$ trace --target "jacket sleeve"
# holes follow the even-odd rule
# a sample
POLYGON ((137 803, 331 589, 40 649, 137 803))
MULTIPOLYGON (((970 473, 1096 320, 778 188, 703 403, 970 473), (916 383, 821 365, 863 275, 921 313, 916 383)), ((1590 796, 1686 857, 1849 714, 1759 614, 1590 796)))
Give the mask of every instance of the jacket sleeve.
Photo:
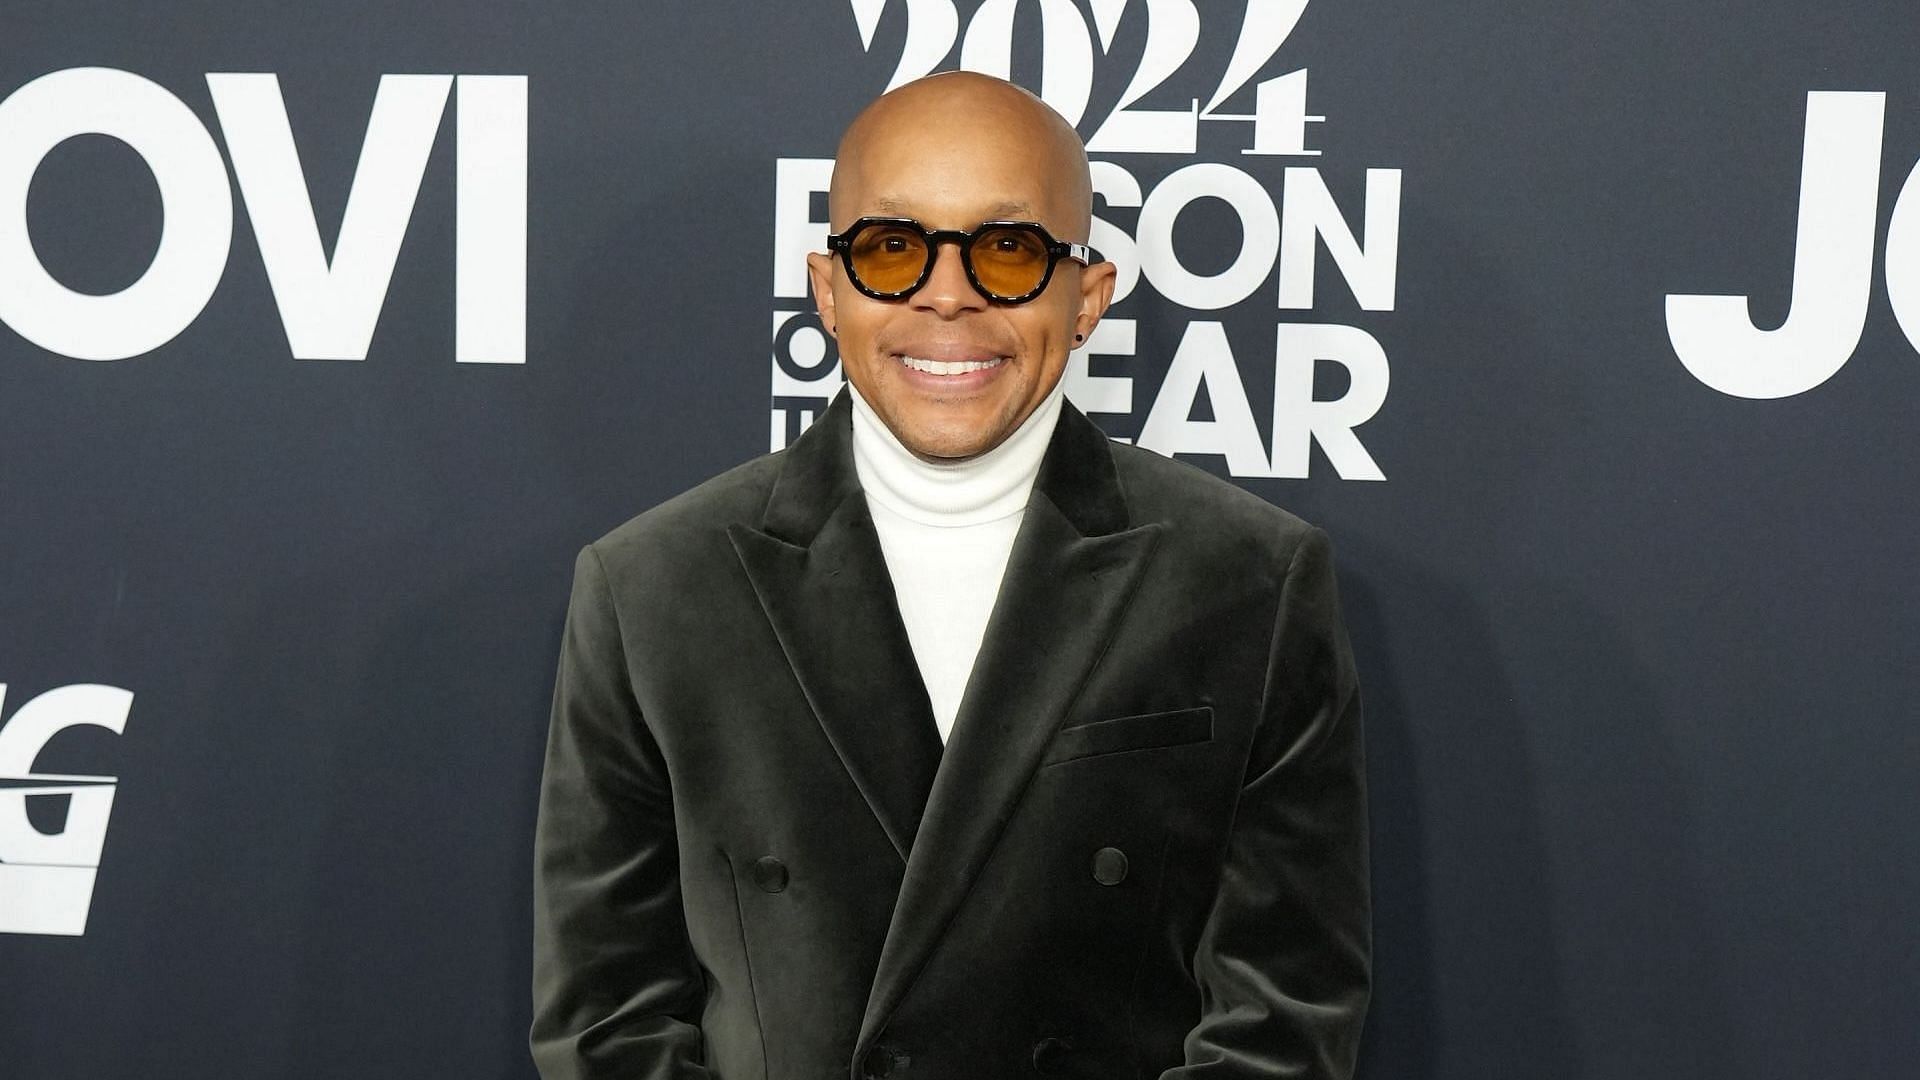
POLYGON ((1284 1078, 1291 1080, 1346 1080, 1352 1076, 1370 992, 1371 925, 1366 802, 1359 693, 1351 651, 1339 610, 1330 546, 1324 532, 1314 527, 1296 547, 1285 575, 1270 651, 1262 713, 1235 812, 1219 889, 1197 947, 1193 966, 1203 997, 1203 1015, 1184 1041, 1185 1064, 1162 1073, 1161 1080, 1284 1078))
POLYGON ((618 618, 604 567, 592 544, 579 553, 559 657, 535 836, 532 1054, 543 1080, 707 1080, 699 1021, 705 997, 705 982, 689 943, 682 903, 671 792, 664 757, 640 715, 623 650, 618 618))

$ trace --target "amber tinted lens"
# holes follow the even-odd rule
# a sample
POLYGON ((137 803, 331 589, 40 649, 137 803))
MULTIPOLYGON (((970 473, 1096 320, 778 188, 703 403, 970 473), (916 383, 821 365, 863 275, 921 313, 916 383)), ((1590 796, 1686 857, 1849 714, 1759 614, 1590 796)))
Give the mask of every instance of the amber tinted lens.
POLYGON ((1022 297, 1038 288, 1046 274, 1049 260, 1045 242, 1033 231, 1010 228, 993 228, 985 231, 973 243, 970 252, 974 273, 981 286, 992 295, 1003 298, 1022 297))
POLYGON ((896 225, 873 225, 860 230, 853 239, 849 253, 852 272, 859 282, 876 292, 893 293, 913 288, 927 265, 926 239, 914 229, 896 225))

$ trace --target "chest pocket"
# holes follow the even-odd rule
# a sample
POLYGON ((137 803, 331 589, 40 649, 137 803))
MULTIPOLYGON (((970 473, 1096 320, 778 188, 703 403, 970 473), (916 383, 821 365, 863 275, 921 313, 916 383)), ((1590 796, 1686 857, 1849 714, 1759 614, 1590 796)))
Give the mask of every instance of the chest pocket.
POLYGON ((1206 741, 1212 738, 1213 711, 1211 706, 1202 705, 1088 722, 1064 728, 1056 733, 1041 762, 1042 767, 1094 756, 1174 746, 1206 741))

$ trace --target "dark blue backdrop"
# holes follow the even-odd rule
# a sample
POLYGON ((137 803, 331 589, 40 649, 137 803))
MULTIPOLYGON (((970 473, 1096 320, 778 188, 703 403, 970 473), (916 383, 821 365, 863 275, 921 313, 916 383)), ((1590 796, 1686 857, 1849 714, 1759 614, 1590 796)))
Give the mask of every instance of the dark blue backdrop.
MULTIPOLYGON (((1920 1054, 1920 740, 1915 426, 1920 370, 1878 269, 1854 358, 1817 388, 1775 399, 1729 396, 1693 377, 1667 338, 1668 293, 1749 294, 1759 327, 1788 319, 1809 94, 1885 92, 1879 230, 1920 153, 1920 18, 1908 4, 1859 0, 1580 5, 1317 0, 1253 81, 1307 69, 1307 156, 1248 155, 1250 124, 1206 123, 1192 152, 1103 154, 1147 189, 1195 161, 1232 165, 1284 204, 1287 167, 1315 169, 1358 239, 1370 168, 1398 171, 1393 303, 1365 308, 1325 250, 1310 311, 1277 305, 1275 276, 1223 311, 1176 304, 1147 281, 1113 313, 1136 323, 1132 355, 1090 361, 1089 373, 1132 377, 1132 410, 1097 417, 1116 435, 1138 437, 1176 348, 1195 322, 1221 321, 1261 440, 1272 440, 1277 324, 1351 325, 1377 341, 1392 375, 1383 405, 1353 431, 1386 480, 1347 479, 1316 449, 1308 478, 1236 478, 1331 531, 1364 681, 1373 801, 1378 988, 1362 1068, 1368 1078, 1719 1079, 1902 1076, 1920 1054)), ((530 827, 571 555, 625 517, 767 448, 777 398, 767 316, 806 308, 773 284, 778 161, 828 157, 844 121, 888 84, 916 25, 938 37, 943 2, 820 4, 14 3, 0 17, 0 97, 65 68, 136 72, 184 102, 232 162, 207 73, 276 73, 323 245, 338 233, 382 74, 526 77, 525 363, 455 361, 458 90, 447 102, 365 360, 296 359, 237 178, 230 257, 205 309, 174 339, 126 360, 77 360, 0 328, 0 724, 47 690, 94 682, 133 692, 124 735, 79 726, 48 741, 34 771, 118 778, 85 935, 0 934, 0 1074, 10 1077, 527 1077, 530 827)), ((91 134, 26 163, 26 229, 45 272, 80 293, 113 294, 142 276, 163 230, 157 181, 125 142, 91 134)), ((1080 4, 1094 57, 1083 135, 1116 107, 1148 48, 1146 23, 1179 3, 1080 4)), ((1203 5, 1196 45, 1144 107, 1205 106, 1240 39, 1242 4, 1203 5)), ((1215 197, 1182 211, 1171 257, 1214 275, 1258 232, 1215 197)), ((1038 87, 1049 70, 1039 2, 1015 6, 1011 74, 1038 87)), ((15 774, 0 829, 58 833, 66 795, 26 796, 15 774)), ((1234 390, 1212 380, 1179 419, 1225 422, 1234 390)), ((1322 359, 1317 398, 1335 400, 1362 381, 1350 364, 1322 359)), ((1139 211, 1106 202, 1101 217, 1131 234, 1139 211)), ((1253 112, 1252 82, 1221 111, 1253 112)))

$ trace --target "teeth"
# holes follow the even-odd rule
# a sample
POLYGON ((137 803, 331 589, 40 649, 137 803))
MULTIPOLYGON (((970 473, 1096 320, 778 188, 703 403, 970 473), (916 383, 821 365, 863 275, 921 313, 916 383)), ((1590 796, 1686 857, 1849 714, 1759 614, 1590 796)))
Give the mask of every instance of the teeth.
POLYGON ((954 375, 982 370, 996 366, 1003 362, 1004 357, 981 361, 943 361, 903 355, 901 359, 906 365, 915 370, 936 375, 954 375))

